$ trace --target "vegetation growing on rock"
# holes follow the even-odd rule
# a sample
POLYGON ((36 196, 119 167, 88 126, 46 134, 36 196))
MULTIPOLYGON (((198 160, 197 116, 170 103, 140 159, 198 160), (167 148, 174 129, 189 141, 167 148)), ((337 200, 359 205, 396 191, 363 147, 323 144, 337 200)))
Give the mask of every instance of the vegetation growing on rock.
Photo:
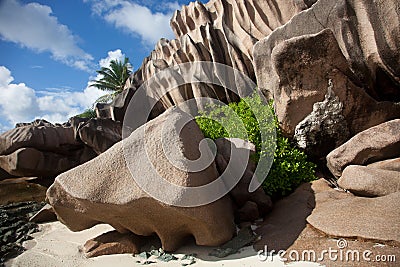
POLYGON ((256 147, 256 156, 254 159, 257 163, 261 155, 267 156, 272 151, 274 138, 267 134, 267 138, 263 141, 261 137, 261 131, 266 132, 271 132, 274 128, 276 132, 276 149, 274 153, 274 161, 267 177, 262 184, 263 188, 268 195, 275 196, 284 196, 290 193, 302 183, 311 181, 316 179, 315 172, 316 165, 308 160, 307 155, 292 144, 289 139, 283 136, 279 128, 275 115, 272 120, 268 120, 273 109, 272 102, 268 104, 263 103, 261 97, 256 93, 252 95, 244 98, 237 103, 229 103, 228 105, 218 106, 215 104, 208 105, 205 111, 200 111, 200 116, 196 117, 196 121, 205 136, 205 137, 215 140, 221 137, 236 137, 251 141, 256 147), (247 134, 240 131, 240 125, 238 125, 237 120, 231 118, 238 116, 243 124, 247 134), (258 121, 254 113, 258 113, 257 117, 266 119, 263 121, 258 121))
POLYGON ((78 115, 76 115, 76 117, 83 118, 96 118, 96 113, 94 109, 93 108, 89 108, 87 109, 82 113, 78 115))

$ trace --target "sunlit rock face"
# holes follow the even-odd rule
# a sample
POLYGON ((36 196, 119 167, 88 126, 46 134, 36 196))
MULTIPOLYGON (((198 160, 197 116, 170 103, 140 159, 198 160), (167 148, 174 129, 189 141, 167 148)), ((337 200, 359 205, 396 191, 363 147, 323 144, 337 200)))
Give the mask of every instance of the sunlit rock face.
MULTIPOLYGON (((254 44, 261 39, 269 35, 272 31, 286 23, 295 15, 309 7, 313 1, 257 0, 244 1, 226 0, 213 0, 205 4, 198 2, 193 2, 175 12, 170 23, 177 39, 171 40, 161 39, 148 57, 144 59, 142 65, 128 80, 124 88, 130 92, 135 91, 146 81, 158 72, 170 67, 189 62, 204 61, 220 63, 237 69, 255 81, 252 52, 254 44)), ((209 97, 218 99, 224 102, 238 101, 238 96, 219 86, 202 84, 190 84, 168 93, 165 90, 171 82, 166 82, 147 94, 154 99, 161 98, 153 113, 153 117, 158 115, 168 108, 195 97, 209 97)), ((101 115, 122 121, 129 101, 133 94, 126 92, 117 97, 111 105, 102 106, 97 109, 101 115)), ((210 78, 220 77, 215 73, 210 78)))

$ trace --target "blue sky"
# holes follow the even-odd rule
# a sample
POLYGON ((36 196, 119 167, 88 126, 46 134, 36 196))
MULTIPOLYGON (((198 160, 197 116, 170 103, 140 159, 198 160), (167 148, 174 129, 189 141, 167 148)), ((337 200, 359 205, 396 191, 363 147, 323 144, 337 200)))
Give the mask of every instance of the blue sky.
POLYGON ((189 0, 160 1, 156 0, 38 0, 34 1, 12 0, 0 0, 0 132, 13 128, 16 122, 28 122, 40 117, 53 122, 65 122, 68 118, 81 112, 88 107, 100 96, 105 93, 88 86, 88 81, 96 78, 96 70, 108 64, 111 59, 120 59, 127 55, 135 71, 139 67, 144 57, 148 56, 159 38, 164 37, 170 39, 174 37, 169 25, 169 20, 175 10, 190 2, 189 0))

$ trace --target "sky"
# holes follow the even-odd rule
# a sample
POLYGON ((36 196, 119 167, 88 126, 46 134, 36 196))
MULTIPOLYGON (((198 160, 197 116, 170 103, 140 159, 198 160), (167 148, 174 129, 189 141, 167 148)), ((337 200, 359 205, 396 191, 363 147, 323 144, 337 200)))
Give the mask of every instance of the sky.
POLYGON ((107 66, 112 59, 122 59, 128 57, 134 71, 140 66, 144 58, 149 55, 160 38, 174 39, 174 36, 169 26, 169 21, 174 11, 189 3, 189 0, 113 0, 0 0, 0 133, 13 128, 17 122, 29 122, 39 118, 55 123, 63 123, 73 116, 81 113, 92 105, 95 100, 106 93, 88 85, 89 81, 98 78, 96 70, 107 66))

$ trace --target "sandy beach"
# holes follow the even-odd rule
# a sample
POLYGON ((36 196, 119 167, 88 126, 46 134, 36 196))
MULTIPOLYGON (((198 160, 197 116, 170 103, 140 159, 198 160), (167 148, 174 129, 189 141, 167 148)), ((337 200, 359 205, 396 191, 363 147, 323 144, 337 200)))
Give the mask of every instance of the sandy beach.
MULTIPOLYGON (((103 266, 117 266, 121 267, 136 266, 142 266, 144 260, 137 256, 129 254, 100 256, 93 258, 87 258, 80 252, 80 248, 85 241, 107 231, 114 230, 110 225, 98 225, 90 229, 79 232, 72 232, 59 222, 40 224, 40 231, 32 235, 34 239, 25 242, 24 246, 27 250, 16 258, 6 262, 6 266, 20 267, 46 266, 46 267, 57 266, 75 267, 76 266, 88 267, 103 266)), ((278 256, 272 257, 266 261, 260 261, 255 250, 251 246, 243 248, 237 253, 222 259, 208 255, 213 248, 211 247, 201 247, 194 244, 188 244, 174 253, 178 260, 174 260, 166 263, 152 258, 148 259, 155 262, 149 266, 182 266, 181 258, 186 254, 191 254, 196 253, 195 263, 189 266, 231 266, 235 267, 244 266, 266 266, 270 267, 291 266, 305 267, 312 266, 322 266, 315 263, 303 262, 292 263, 285 265, 278 256)))

